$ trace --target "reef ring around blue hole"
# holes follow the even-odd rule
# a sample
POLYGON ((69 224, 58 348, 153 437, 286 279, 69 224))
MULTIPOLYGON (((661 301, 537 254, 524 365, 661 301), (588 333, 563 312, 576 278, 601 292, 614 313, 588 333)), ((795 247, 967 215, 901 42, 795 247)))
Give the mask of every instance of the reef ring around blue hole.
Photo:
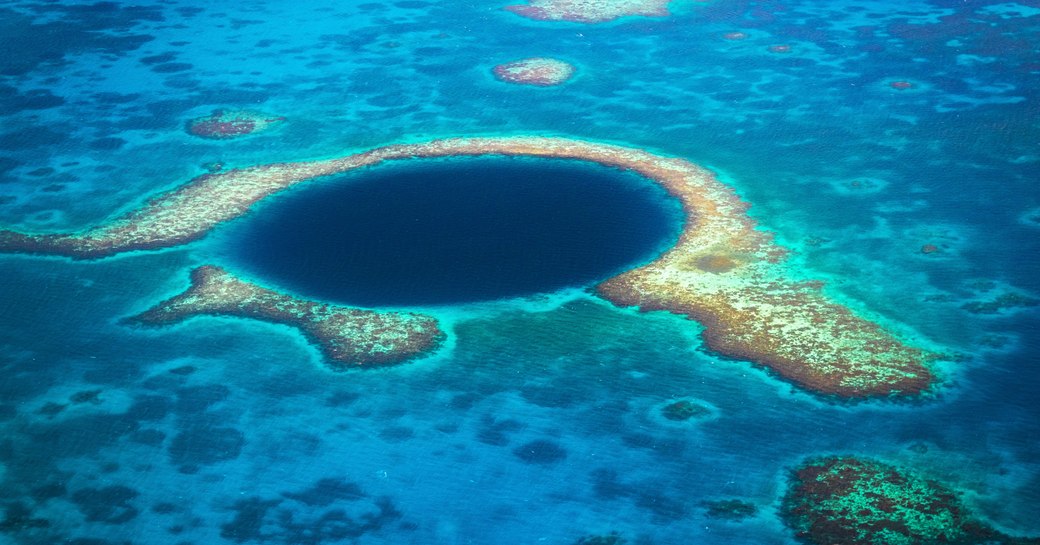
POLYGON ((634 173, 580 160, 495 156, 396 160, 303 184, 258 204, 250 213, 224 227, 219 242, 231 268, 241 270, 262 283, 311 298, 364 307, 399 307, 459 304, 528 295, 590 285, 649 261, 676 243, 683 224, 681 204, 656 183, 634 173))

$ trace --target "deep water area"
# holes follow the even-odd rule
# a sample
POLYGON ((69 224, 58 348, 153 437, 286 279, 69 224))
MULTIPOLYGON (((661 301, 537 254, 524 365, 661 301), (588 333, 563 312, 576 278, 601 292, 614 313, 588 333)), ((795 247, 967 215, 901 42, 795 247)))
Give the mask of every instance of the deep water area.
POLYGON ((575 161, 502 157, 398 160, 303 182, 251 205, 249 212, 186 244, 91 260, 0 252, 0 545, 460 545, 464 544, 811 545, 781 516, 794 469, 809 457, 856 456, 904 468, 945 484, 984 522, 1007 533, 1040 537, 1040 61, 1040 9, 1034 0, 673 0, 666 17, 633 16, 596 24, 535 20, 504 9, 523 0, 97 1, 14 0, 0 4, 0 230, 71 234, 110 221, 194 180, 247 167, 346 157, 382 146, 458 137, 557 137, 633 148, 709 168, 748 205, 747 214, 784 249, 792 278, 822 281, 824 293, 914 345, 943 355, 935 390, 915 401, 845 401, 802 390, 753 362, 723 357, 708 348, 701 324, 677 314, 617 307, 590 289, 601 279, 654 258, 679 236, 679 205, 664 190, 636 174, 575 161), (443 341, 422 359, 371 369, 332 370, 313 340, 294 326, 233 316, 199 316, 170 325, 145 327, 123 320, 185 291, 200 265, 217 265, 263 286, 331 303, 430 313, 444 329, 443 341), (517 85, 494 78, 494 66, 537 56, 573 64, 574 76, 558 86, 517 85), (199 118, 215 119, 230 137, 201 138, 187 129, 199 118), (270 126, 221 126, 224 119, 271 119, 270 126))
POLYGON ((232 268, 238 266, 252 276, 308 297, 370 307, 433 305, 482 301, 555 291, 569 287, 582 287, 646 262, 675 243, 682 221, 679 203, 654 182, 610 167, 572 161, 499 157, 398 161, 311 183, 262 203, 246 217, 232 223, 223 235, 232 268))

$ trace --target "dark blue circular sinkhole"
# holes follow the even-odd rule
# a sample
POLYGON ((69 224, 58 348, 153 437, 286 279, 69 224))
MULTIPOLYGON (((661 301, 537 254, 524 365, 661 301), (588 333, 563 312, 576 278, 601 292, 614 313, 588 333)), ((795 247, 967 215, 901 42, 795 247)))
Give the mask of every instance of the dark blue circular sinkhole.
POLYGON ((648 261, 675 243, 683 223, 680 204, 656 183, 636 174, 584 161, 496 156, 397 160, 306 183, 265 200, 244 217, 228 226, 221 237, 232 266, 256 278, 260 283, 312 298, 368 307, 436 305, 482 301, 588 285, 648 261))

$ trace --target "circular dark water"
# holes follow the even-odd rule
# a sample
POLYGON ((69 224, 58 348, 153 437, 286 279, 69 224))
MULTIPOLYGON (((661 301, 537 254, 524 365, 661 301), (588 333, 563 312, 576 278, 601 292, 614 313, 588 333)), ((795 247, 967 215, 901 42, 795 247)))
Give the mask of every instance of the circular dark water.
POLYGON ((268 198, 245 217, 227 226, 222 238, 223 251, 231 256, 230 268, 242 270, 266 285, 289 290, 303 296, 362 306, 407 306, 474 302, 550 291, 597 282, 650 259, 676 242, 682 222, 680 204, 655 183, 637 175, 591 163, 570 160, 496 157, 484 158, 416 159, 390 162, 327 179, 311 181, 285 193, 268 198))

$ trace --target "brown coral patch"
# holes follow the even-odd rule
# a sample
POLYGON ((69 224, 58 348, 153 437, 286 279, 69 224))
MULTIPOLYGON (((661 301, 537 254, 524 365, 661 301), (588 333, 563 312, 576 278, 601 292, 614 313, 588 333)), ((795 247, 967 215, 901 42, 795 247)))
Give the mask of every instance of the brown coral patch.
POLYGON ((191 285, 187 291, 164 301, 136 316, 129 318, 126 322, 153 325, 168 325, 199 315, 244 317, 296 327, 321 350, 335 369, 396 364, 419 356, 435 348, 444 337, 434 318, 416 313, 380 312, 302 300, 239 279, 219 267, 210 265, 197 268, 191 273, 191 285))

